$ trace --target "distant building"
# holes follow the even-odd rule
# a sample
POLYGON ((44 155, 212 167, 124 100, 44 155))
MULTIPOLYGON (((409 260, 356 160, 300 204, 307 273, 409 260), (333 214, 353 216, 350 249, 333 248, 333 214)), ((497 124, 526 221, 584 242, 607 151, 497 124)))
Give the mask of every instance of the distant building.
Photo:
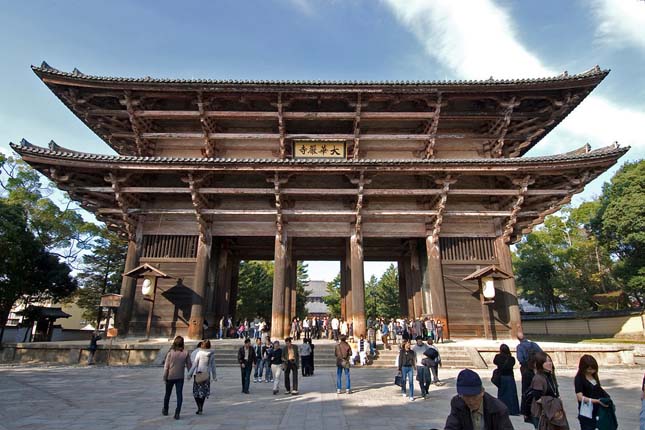
POLYGON ((316 316, 324 316, 329 314, 329 310, 323 299, 327 294, 326 287, 327 289, 327 282, 318 280, 316 281, 309 281, 308 287, 306 288, 310 294, 306 302, 306 308, 309 315, 316 316))

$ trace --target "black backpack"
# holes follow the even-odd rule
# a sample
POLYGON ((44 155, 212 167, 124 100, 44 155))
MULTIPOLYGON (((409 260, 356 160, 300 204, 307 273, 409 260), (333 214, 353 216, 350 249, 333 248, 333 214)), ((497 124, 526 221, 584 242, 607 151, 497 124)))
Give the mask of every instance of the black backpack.
POLYGON ((428 347, 424 353, 425 356, 433 360, 436 360, 439 354, 437 350, 434 348, 428 347))

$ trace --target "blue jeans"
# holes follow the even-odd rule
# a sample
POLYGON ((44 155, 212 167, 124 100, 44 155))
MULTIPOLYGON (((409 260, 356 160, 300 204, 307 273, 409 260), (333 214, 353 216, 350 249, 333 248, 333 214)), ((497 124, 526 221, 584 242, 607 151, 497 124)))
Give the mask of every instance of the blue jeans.
POLYGON ((262 364, 265 370, 264 375, 265 373, 265 381, 269 381, 269 380, 273 379, 273 377, 270 360, 268 359, 264 359, 266 360, 262 360, 262 364))
POLYGON ((406 383, 406 379, 408 380, 409 390, 409 397, 412 398, 414 397, 414 372, 413 367, 409 366, 403 366, 402 369, 402 380, 401 391, 404 395, 406 392, 405 387, 406 383))
POLYGON ((350 369, 342 366, 337 366, 337 390, 341 390, 342 388, 342 377, 343 369, 345 374, 346 380, 346 390, 350 390, 351 389, 350 378, 350 369))
POLYGON ((217 338, 222 339, 223 337, 223 328, 219 328, 219 337, 217 338))
POLYGON ((255 364, 254 373, 253 378, 254 376, 254 379, 260 378, 261 380, 262 376, 263 370, 264 369, 263 360, 260 359, 256 359, 255 364))
POLYGON ((165 391, 164 402, 163 406, 164 410, 168 410, 169 406, 169 402, 173 386, 175 387, 176 393, 176 409, 175 413, 180 413, 183 400, 183 388, 184 382, 183 378, 179 379, 167 380, 165 386, 165 391))

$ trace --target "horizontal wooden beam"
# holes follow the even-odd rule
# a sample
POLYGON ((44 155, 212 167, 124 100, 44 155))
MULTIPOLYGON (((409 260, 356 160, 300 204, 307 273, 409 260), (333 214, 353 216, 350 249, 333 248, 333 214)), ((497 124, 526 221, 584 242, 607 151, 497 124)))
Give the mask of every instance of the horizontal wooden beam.
MULTIPOLYGON (((276 214, 276 209, 204 209, 200 211, 204 215, 233 216, 272 216, 276 214)), ((397 216, 432 216, 436 215, 438 211, 432 210, 362 210, 361 214, 367 216, 381 216, 386 217, 397 216)), ((317 210, 295 209, 283 209, 281 214, 295 216, 355 216, 356 212, 352 210, 317 210)), ((171 215, 194 215, 194 209, 172 208, 128 208, 127 214, 154 215, 168 214, 171 215)), ((448 210, 443 212, 444 216, 463 217, 505 217, 510 216, 511 211, 497 211, 491 210, 469 211, 448 210)), ((119 214, 123 211, 117 208, 100 208, 96 211, 100 214, 119 214)), ((525 211, 519 213, 518 217, 529 217, 538 215, 539 211, 525 211)))
MULTIPOLYGON (((361 111, 361 120, 425 120, 434 118, 434 111, 379 112, 369 112, 361 111)), ((278 111, 204 111, 205 116, 218 119, 269 120, 278 119, 278 111)), ((355 117, 355 112, 323 112, 296 111, 283 113, 283 118, 290 120, 345 120, 352 121, 355 117)), ((183 110, 135 110, 134 115, 139 118, 180 120, 185 119, 199 119, 201 114, 197 111, 183 110)), ((499 119, 501 113, 487 112, 450 112, 442 114, 442 120, 494 120, 499 119)), ((88 116, 124 117, 128 117, 127 111, 115 109, 93 109, 87 112, 88 116)), ((538 117, 548 118, 548 115, 528 112, 528 113, 517 112, 512 115, 512 119, 528 119, 538 117)))
MULTIPOLYGON (((314 196, 336 196, 341 195, 356 196, 356 189, 303 188, 286 188, 281 190, 283 195, 314 196)), ((364 196, 395 196, 399 197, 412 196, 424 196, 441 194, 442 189, 364 189, 364 196)), ((222 188, 204 187, 199 189, 200 194, 227 195, 274 195, 274 188, 222 188)), ((122 187, 120 192, 129 193, 164 194, 190 194, 189 187, 132 187, 122 187)), ((447 192, 451 195, 515 196, 519 194, 519 190, 511 189, 452 189, 447 192)), ((527 195, 542 196, 552 195, 556 196, 567 195, 571 191, 559 189, 535 189, 527 191, 527 195)), ((106 193, 113 193, 112 187, 81 187, 73 188, 77 192, 106 193)))
MULTIPOLYGON (((208 139, 227 140, 277 140, 281 137, 279 133, 265 133, 250 132, 246 133, 209 133, 208 139)), ((141 133, 141 139, 172 140, 176 139, 189 140, 203 140, 205 136, 203 132, 146 132, 148 133, 141 133)), ((421 141, 426 140, 431 136, 428 134, 374 134, 361 134, 361 140, 408 140, 421 141)), ((354 140, 354 133, 333 134, 313 133, 303 133, 301 134, 287 134, 285 138, 295 140, 299 139, 340 140, 354 140)), ((437 133, 434 138, 443 139, 466 139, 476 141, 485 141, 494 140, 497 136, 489 135, 484 135, 477 133, 465 133, 455 132, 453 133, 437 133)), ((131 132, 115 132, 110 135, 115 138, 135 138, 135 134, 131 132)), ((524 140, 527 136, 506 136, 504 140, 524 140)))

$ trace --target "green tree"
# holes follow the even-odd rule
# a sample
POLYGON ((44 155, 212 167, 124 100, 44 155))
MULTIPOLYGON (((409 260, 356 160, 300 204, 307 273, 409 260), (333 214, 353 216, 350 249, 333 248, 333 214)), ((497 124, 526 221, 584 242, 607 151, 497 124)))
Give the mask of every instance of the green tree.
POLYGON ((339 272, 332 281, 327 283, 326 293, 327 293, 325 297, 323 297, 323 302, 327 305, 328 309, 330 315, 339 318, 341 315, 340 295, 340 291, 341 277, 339 272))
POLYGON ((543 226, 528 235, 517 245, 514 262, 516 278, 521 295, 530 302, 539 305, 549 312, 557 312, 558 304, 574 310, 596 310, 598 306, 593 295, 616 290, 618 286, 610 273, 613 263, 608 253, 599 243, 589 226, 598 208, 597 202, 587 202, 576 208, 564 207, 559 215, 553 215, 546 218, 543 226))
POLYGON ((613 272, 620 281, 626 293, 643 307, 645 303, 645 159, 640 161, 624 164, 609 182, 604 184, 602 194, 599 200, 599 208, 591 223, 592 228, 600 240, 617 261, 613 272))
POLYGON ((105 228, 100 228, 99 237, 94 241, 89 253, 82 256, 82 263, 81 270, 77 276, 81 286, 74 296, 75 301, 83 310, 83 319, 100 322, 99 304, 101 295, 111 293, 118 293, 120 289, 127 250, 127 243, 115 233, 111 232, 105 228))
POLYGON ((375 316, 380 317, 394 318, 400 315, 401 313, 399 301, 399 289, 398 284, 399 280, 397 267, 392 263, 386 270, 377 282, 374 295, 375 303, 375 316))
POLYGON ((306 302, 309 295, 309 290, 305 289, 308 287, 309 283, 308 266, 300 261, 297 264, 297 274, 296 297, 296 315, 301 319, 307 315, 306 302))
POLYGON ((62 258, 68 263, 73 265, 83 253, 92 247, 92 242, 98 234, 99 227, 93 223, 84 221, 79 211, 66 194, 57 195, 58 204, 52 200, 56 192, 52 183, 48 181, 43 185, 40 174, 22 161, 9 157, 3 157, 0 161, 1 176, 0 187, 7 203, 21 206, 27 215, 28 227, 41 243, 49 252, 62 258))
POLYGON ((52 300, 56 301, 68 296, 74 292, 77 287, 77 283, 70 275, 70 269, 66 264, 59 261, 58 257, 46 251, 42 245, 29 229, 26 215, 22 208, 18 205, 7 203, 5 199, 0 199, 0 327, 3 332, 10 311, 16 302, 22 301, 25 305, 36 301, 52 300))
POLYGON ((378 300, 377 296, 378 292, 377 290, 379 282, 378 278, 373 274, 365 285, 365 313, 368 318, 374 318, 379 315, 377 310, 378 300))
POLYGON ((259 315, 269 321, 271 320, 272 308, 273 272, 274 269, 273 262, 267 261, 242 261, 239 268, 237 309, 236 314, 236 318, 241 319, 247 318, 252 319, 259 315))

